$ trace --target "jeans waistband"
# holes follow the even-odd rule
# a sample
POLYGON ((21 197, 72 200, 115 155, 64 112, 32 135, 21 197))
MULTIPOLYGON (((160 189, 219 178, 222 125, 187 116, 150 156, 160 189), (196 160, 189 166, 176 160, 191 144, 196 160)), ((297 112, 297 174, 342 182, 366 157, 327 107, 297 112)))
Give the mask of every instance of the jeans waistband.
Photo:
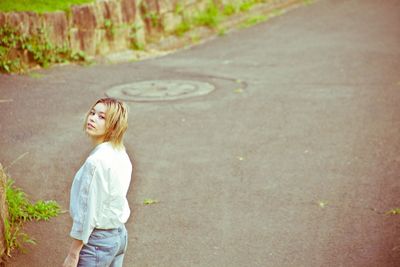
POLYGON ((104 228, 94 228, 93 232, 118 232, 116 231, 121 232, 124 228, 126 226, 122 225, 116 228, 102 229, 104 228))

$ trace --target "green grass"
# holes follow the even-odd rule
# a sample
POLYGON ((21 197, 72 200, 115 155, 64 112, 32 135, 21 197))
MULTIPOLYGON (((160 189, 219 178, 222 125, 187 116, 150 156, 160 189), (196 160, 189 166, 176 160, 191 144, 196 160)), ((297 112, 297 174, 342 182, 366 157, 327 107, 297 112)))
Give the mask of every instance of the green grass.
POLYGON ((255 5, 260 3, 264 3, 266 1, 260 0, 247 0, 243 2, 242 2, 239 7, 239 9, 241 12, 245 12, 249 10, 255 5))
POLYGON ((237 7, 238 6, 232 3, 229 3, 225 5, 223 9, 223 14, 226 16, 230 16, 236 13, 237 13, 239 8, 237 7))
POLYGON ((177 36, 183 36, 185 32, 186 32, 192 29, 193 25, 186 21, 182 21, 176 28, 174 32, 177 36))
POLYGON ((221 13, 217 6, 212 2, 210 2, 205 11, 198 14, 195 18, 195 24, 201 26, 206 26, 212 28, 216 28, 222 19, 221 13))
POLYGON ((0 11, 6 12, 19 11, 33 11, 39 13, 49 12, 56 11, 66 11, 73 5, 77 5, 87 3, 94 2, 94 0, 0 0, 0 11))
POLYGON ((243 28, 247 28, 257 24, 265 21, 268 20, 269 17, 266 15, 257 15, 250 17, 243 23, 242 23, 241 27, 243 28))
POLYGON ((313 3, 315 1, 311 0, 305 0, 303 1, 305 5, 309 5, 313 3))

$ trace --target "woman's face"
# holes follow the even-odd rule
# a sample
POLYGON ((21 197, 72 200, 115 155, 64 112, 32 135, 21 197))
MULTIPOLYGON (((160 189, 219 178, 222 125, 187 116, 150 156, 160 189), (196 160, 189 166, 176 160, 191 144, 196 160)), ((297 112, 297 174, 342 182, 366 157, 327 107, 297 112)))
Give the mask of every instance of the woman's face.
POLYGON ((106 113, 107 109, 105 105, 102 103, 97 103, 90 112, 86 123, 86 133, 91 137, 95 139, 100 139, 104 137, 106 130, 105 126, 106 120, 106 113))

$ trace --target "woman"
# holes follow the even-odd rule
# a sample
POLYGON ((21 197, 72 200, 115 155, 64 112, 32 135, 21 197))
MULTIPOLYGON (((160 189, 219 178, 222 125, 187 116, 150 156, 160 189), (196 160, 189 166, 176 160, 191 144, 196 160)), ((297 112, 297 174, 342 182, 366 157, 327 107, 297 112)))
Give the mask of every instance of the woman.
POLYGON ((73 239, 68 255, 65 260, 63 266, 67 267, 122 266, 123 259, 127 244, 127 234, 124 224, 128 219, 130 211, 126 196, 130 183, 132 171, 132 165, 123 145, 123 137, 127 128, 128 112, 127 107, 123 102, 110 98, 104 98, 97 101, 92 107, 86 116, 84 129, 92 141, 94 148, 82 166, 76 174, 72 185, 70 199, 70 212, 73 222, 70 235, 73 239))

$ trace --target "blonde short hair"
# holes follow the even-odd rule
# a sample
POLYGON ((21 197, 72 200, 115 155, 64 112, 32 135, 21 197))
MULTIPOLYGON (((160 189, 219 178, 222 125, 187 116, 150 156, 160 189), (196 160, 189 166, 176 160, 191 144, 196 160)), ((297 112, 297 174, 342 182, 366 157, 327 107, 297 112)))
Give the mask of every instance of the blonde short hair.
POLYGON ((106 131, 104 138, 104 142, 111 142, 112 145, 117 148, 123 148, 123 138, 126 131, 128 127, 128 109, 127 105, 123 102, 119 100, 112 98, 102 98, 97 100, 89 110, 85 118, 84 129, 86 129, 86 122, 91 110, 99 103, 104 104, 107 108, 105 117, 105 123, 106 131))

